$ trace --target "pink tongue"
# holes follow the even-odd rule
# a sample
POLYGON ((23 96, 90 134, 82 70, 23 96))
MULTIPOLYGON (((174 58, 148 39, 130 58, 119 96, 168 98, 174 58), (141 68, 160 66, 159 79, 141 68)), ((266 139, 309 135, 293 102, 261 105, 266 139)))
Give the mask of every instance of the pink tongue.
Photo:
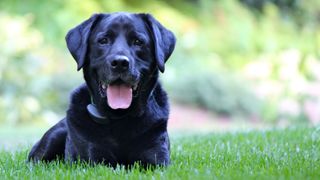
POLYGON ((107 97, 109 106, 113 109, 128 109, 132 101, 132 88, 126 85, 109 85, 107 89, 107 97))

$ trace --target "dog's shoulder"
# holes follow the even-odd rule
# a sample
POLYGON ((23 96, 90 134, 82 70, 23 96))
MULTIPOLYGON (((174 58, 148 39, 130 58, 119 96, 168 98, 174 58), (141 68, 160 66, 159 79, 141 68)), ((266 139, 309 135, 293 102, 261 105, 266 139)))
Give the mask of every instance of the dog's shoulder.
POLYGON ((149 118, 158 120, 161 119, 167 121, 169 114, 169 106, 167 94, 163 89, 160 83, 158 82, 154 89, 152 93, 152 98, 149 99, 147 107, 148 112, 147 114, 149 118))
POLYGON ((158 82, 153 92, 153 94, 157 103, 160 107, 168 109, 169 107, 167 93, 164 91, 160 82, 158 82))
POLYGON ((86 84, 83 84, 81 85, 72 91, 70 98, 70 106, 85 107, 91 102, 89 90, 86 84))
MULTIPOLYGON (((88 113, 87 110, 87 105, 90 104, 91 100, 89 90, 86 84, 83 84, 73 90, 70 96, 70 100, 68 109, 67 111, 66 120, 70 127, 70 123, 72 124, 80 122, 79 120, 82 120, 88 119, 90 118, 88 113)), ((81 123, 85 125, 83 126, 87 126, 89 124, 83 122, 85 122, 87 121, 82 121, 81 123)))

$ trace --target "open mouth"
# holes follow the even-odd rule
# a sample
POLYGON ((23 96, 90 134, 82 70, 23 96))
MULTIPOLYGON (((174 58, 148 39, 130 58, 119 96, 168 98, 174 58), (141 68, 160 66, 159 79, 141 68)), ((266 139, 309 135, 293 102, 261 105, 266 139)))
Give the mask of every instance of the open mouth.
POLYGON ((100 95, 103 97, 107 97, 107 102, 109 106, 113 109, 125 109, 129 108, 132 102, 133 96, 136 92, 138 87, 137 84, 135 85, 128 84, 121 80, 116 80, 116 81, 109 83, 110 84, 100 81, 99 82, 99 87, 100 95))

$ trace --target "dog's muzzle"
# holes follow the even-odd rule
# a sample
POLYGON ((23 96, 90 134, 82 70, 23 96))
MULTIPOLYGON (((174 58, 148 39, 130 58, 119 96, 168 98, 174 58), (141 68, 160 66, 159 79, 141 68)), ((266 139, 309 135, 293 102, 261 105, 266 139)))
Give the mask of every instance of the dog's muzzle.
POLYGON ((113 109, 125 109, 129 108, 133 100, 134 93, 137 88, 138 84, 138 76, 133 73, 132 66, 130 59, 126 56, 122 55, 116 55, 112 57, 109 57, 108 64, 110 70, 108 74, 103 74, 105 73, 100 74, 99 86, 99 90, 102 97, 106 97, 109 106, 113 109))

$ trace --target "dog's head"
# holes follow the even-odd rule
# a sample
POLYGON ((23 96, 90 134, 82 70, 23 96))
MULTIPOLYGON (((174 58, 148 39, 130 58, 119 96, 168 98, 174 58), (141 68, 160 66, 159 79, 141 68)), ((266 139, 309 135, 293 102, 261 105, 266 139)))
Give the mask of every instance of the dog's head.
POLYGON ((146 14, 113 13, 111 14, 95 14, 90 18, 74 28, 70 30, 66 37, 67 46, 74 59, 76 60, 79 70, 83 67, 84 76, 94 101, 101 106, 108 106, 106 107, 113 110, 120 109, 127 109, 131 107, 133 103, 143 96, 148 96, 152 89, 156 80, 159 70, 164 73, 164 65, 173 51, 175 44, 175 38, 172 32, 168 30, 150 15, 146 14))

